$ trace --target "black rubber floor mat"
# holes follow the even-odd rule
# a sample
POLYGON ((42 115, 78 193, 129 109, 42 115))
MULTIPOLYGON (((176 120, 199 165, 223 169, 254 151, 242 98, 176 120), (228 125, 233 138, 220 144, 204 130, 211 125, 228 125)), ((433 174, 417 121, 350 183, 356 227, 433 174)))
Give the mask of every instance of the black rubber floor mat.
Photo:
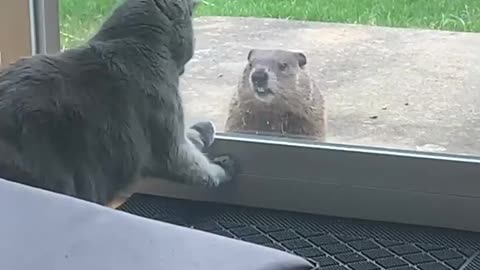
POLYGON ((382 269, 397 270, 415 269, 420 270, 480 270, 480 234, 468 232, 422 227, 310 215, 288 212, 225 205, 172 199, 136 194, 118 209, 140 216, 193 228, 294 253, 317 262, 320 269, 333 270, 378 270, 382 269))

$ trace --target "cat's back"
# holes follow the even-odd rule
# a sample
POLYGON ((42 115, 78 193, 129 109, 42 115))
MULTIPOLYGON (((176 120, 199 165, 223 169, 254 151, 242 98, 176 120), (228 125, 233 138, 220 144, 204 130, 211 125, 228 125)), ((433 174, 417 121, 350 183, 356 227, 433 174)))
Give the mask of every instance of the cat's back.
POLYGON ((52 117, 57 114, 64 115, 69 109, 82 114, 93 113, 105 113, 113 106, 121 106, 122 101, 126 101, 125 93, 119 93, 128 87, 122 86, 122 80, 104 63, 100 60, 89 47, 72 49, 53 55, 38 55, 21 59, 0 71, 0 112, 7 110, 14 110, 17 114, 40 113, 47 113, 52 117))

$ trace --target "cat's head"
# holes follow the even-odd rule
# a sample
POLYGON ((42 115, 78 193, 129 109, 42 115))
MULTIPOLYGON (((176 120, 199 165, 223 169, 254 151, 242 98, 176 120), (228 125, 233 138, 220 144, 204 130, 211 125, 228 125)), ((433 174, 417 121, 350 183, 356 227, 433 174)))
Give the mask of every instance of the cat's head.
POLYGON ((170 50, 175 61, 179 68, 179 73, 182 74, 186 64, 193 56, 195 48, 195 39, 193 27, 193 19, 195 11, 202 1, 200 0, 153 0, 165 17, 167 17, 172 25, 170 50))

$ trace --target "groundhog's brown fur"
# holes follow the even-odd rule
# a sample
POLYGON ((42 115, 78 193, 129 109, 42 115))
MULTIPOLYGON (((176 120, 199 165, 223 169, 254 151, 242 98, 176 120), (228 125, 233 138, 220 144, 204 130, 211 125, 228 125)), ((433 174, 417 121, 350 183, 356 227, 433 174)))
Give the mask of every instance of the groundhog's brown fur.
POLYGON ((227 132, 258 132, 273 133, 285 135, 307 136, 312 139, 324 142, 326 134, 326 115, 324 107, 325 102, 322 94, 310 77, 306 69, 307 57, 302 53, 280 50, 255 50, 250 51, 248 57, 248 63, 245 68, 237 89, 231 102, 225 128, 227 132))

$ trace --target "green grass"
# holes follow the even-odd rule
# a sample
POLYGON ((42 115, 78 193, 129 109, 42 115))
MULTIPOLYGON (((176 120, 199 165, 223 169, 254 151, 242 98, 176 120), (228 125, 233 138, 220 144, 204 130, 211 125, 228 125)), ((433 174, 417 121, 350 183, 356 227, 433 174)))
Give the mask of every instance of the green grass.
MULTIPOLYGON (((297 19, 305 20, 373 25, 399 27, 407 27, 474 32, 480 32, 480 0, 206 0, 197 13, 198 16, 246 16, 297 19)), ((62 43, 65 48, 77 45, 94 32, 103 19, 107 15, 118 0, 61 0, 61 21, 62 43)))
POLYGON ((109 15, 112 9, 119 0, 59 0, 60 6, 60 34, 62 47, 71 47, 82 43, 87 38, 95 32, 107 15, 109 15))

